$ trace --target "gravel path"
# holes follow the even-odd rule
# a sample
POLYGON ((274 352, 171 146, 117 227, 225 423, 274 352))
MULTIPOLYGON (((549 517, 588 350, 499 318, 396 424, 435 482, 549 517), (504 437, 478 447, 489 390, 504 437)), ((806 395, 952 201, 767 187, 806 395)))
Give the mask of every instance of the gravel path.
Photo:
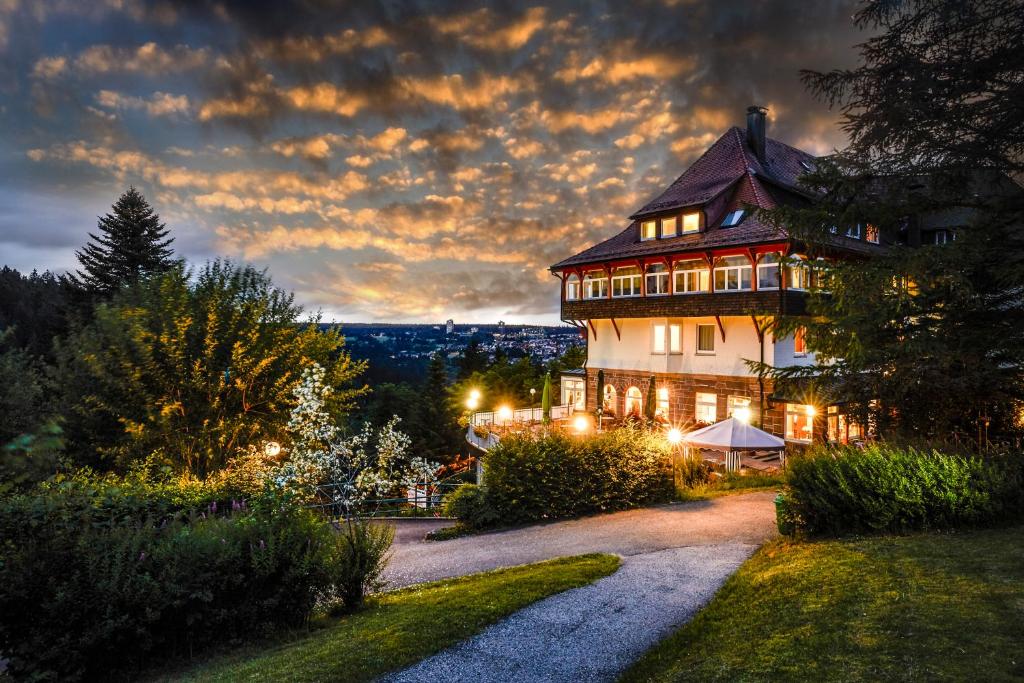
POLYGON ((612 681, 650 647, 691 618, 754 550, 774 533, 773 493, 766 492, 665 506, 433 543, 420 541, 419 529, 400 530, 388 576, 395 586, 586 552, 611 552, 624 557, 619 571, 590 585, 546 598, 516 613, 469 640, 383 679, 391 683, 434 681, 470 681, 482 683, 552 681, 612 681))
POLYGON ((773 491, 727 496, 707 501, 674 504, 534 526, 502 532, 483 534, 436 542, 422 541, 426 531, 446 524, 435 520, 399 521, 391 560, 383 577, 391 588, 564 556, 600 552, 630 556, 678 547, 729 544, 759 545, 775 534, 773 491))

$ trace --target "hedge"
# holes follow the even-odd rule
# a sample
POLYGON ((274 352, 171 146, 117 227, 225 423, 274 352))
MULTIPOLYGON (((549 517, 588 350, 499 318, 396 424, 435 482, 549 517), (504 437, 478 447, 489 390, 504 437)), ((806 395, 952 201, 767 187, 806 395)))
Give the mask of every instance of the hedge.
POLYGON ((621 510, 671 499, 673 492, 670 451, 662 435, 637 428, 622 428, 580 438, 552 430, 536 435, 528 433, 505 436, 483 460, 486 501, 503 524, 511 524, 621 510))
POLYGON ((782 503, 782 514, 789 517, 798 529, 810 534, 838 535, 848 533, 871 533, 953 528, 989 523, 1019 516, 1024 509, 1023 467, 1020 456, 995 456, 984 458, 875 444, 864 448, 822 448, 790 461, 787 492, 782 503))

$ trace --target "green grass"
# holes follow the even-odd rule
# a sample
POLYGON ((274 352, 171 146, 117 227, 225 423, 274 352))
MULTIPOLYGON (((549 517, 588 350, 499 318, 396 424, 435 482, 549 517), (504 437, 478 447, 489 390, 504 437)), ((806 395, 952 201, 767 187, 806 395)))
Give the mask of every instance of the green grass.
POLYGON ((749 559, 696 618, 646 654, 623 678, 627 681, 830 681, 1021 680, 1024 676, 1024 649, 1020 648, 1024 631, 1024 526, 1007 529, 809 542, 772 541, 749 559))
POLYGON ((324 620, 315 631, 301 638, 260 649, 252 647, 198 664, 189 670, 160 680, 203 681, 367 681, 389 671, 405 667, 475 634, 488 625, 540 599, 562 591, 588 584, 615 571, 620 559, 611 555, 591 554, 559 559, 420 585, 378 596, 361 612, 340 618, 324 620))
POLYGON ((714 480, 711 484, 691 488, 677 489, 676 496, 679 501, 688 501, 705 500, 725 495, 744 493, 762 489, 781 489, 786 481, 784 474, 769 474, 753 473, 742 475, 731 474, 714 480))

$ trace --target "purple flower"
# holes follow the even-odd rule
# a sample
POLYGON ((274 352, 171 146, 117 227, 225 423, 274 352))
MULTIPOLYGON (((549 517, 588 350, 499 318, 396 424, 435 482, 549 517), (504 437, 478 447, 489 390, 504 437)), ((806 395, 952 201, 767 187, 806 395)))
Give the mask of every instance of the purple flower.
POLYGON ((217 505, 216 501, 213 501, 210 506, 211 512, 214 515, 217 511, 217 505))
POLYGON ((261 539, 259 543, 260 550, 261 549, 265 549, 265 544, 263 539, 261 539))
POLYGON ((146 555, 145 551, 141 551, 140 554, 138 561, 143 561, 146 559, 146 555))

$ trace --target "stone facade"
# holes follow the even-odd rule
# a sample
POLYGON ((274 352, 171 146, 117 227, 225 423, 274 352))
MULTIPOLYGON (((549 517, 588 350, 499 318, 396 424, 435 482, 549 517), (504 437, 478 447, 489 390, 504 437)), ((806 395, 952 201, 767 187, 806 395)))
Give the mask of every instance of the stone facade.
MULTIPOLYGON (((657 388, 669 388, 669 421, 685 429, 695 426, 696 392, 717 394, 717 416, 719 420, 726 418, 729 395, 750 399, 751 421, 756 424, 760 422, 764 430, 784 437, 785 425, 785 404, 779 403, 767 406, 764 412, 763 419, 759 420, 760 389, 757 376, 737 376, 654 373, 657 388)), ((629 387, 636 386, 646 401, 651 372, 604 369, 604 383, 615 387, 616 395, 615 415, 624 416, 625 395, 629 387)), ((588 368, 586 398, 588 412, 596 410, 601 392, 597 384, 598 368, 588 368)), ((766 378, 764 390, 766 402, 772 391, 772 382, 766 378)), ((815 432, 819 429, 816 423, 815 432)))

